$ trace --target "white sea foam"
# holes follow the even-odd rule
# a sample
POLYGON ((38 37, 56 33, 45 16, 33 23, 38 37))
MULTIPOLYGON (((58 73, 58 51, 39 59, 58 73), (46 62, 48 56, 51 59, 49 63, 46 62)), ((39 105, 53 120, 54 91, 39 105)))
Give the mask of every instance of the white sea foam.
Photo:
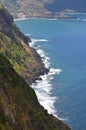
POLYGON ((44 42, 48 42, 50 40, 44 39, 31 39, 32 42, 28 44, 30 45, 30 46, 35 48, 36 50, 35 45, 36 44, 37 46, 36 42, 37 43, 41 42, 40 43, 44 42))
POLYGON ((42 39, 32 39, 33 42, 48 42, 50 40, 42 39))
POLYGON ((51 68, 49 73, 44 75, 42 75, 39 77, 43 80, 39 81, 37 81, 37 82, 32 84, 32 88, 34 88, 37 95, 39 101, 42 106, 44 106, 45 109, 47 109, 49 114, 52 114, 56 116, 57 118, 57 112, 55 108, 54 104, 56 101, 57 99, 58 101, 57 97, 53 96, 52 95, 51 90, 52 92, 53 88, 51 81, 53 79, 53 75, 58 74, 62 71, 59 69, 57 69, 51 68))
POLYGON ((24 34, 27 36, 31 36, 31 34, 24 34))
POLYGON ((17 18, 19 19, 14 19, 14 21, 19 21, 28 20, 30 18, 17 18))
POLYGON ((53 86, 52 82, 51 82, 54 77, 54 75, 60 74, 61 72, 61 70, 56 68, 51 68, 50 63, 50 59, 47 55, 47 53, 45 53, 41 48, 40 50, 40 46, 37 46, 37 44, 39 41, 41 45, 41 42, 46 42, 49 40, 41 39, 34 39, 33 39, 31 44, 30 42, 30 46, 35 48, 40 56, 42 57, 42 60, 45 65, 46 68, 50 68, 49 71, 49 73, 44 75, 42 75, 39 77, 43 80, 37 80, 35 84, 34 82, 32 85, 32 87, 35 91, 37 95, 39 101, 42 106, 46 109, 47 109, 49 114, 52 114, 56 116, 57 118, 57 112, 55 108, 54 104, 56 101, 57 99, 58 101, 57 97, 53 96, 52 95, 53 86))
POLYGON ((50 19, 47 20, 55 21, 59 19, 58 18, 52 18, 50 19))
POLYGON ((49 114, 57 115, 56 114, 56 110, 54 106, 54 104, 57 99, 57 97, 55 97, 51 96, 51 92, 52 88, 51 80, 48 75, 47 73, 46 75, 42 76, 39 77, 43 79, 42 80, 36 83, 34 83, 32 84, 32 88, 34 88, 37 95, 39 101, 42 106, 44 106, 45 109, 47 109, 49 114))
POLYGON ((60 69, 51 68, 50 71, 51 72, 48 74, 52 75, 59 74, 63 71, 60 69))

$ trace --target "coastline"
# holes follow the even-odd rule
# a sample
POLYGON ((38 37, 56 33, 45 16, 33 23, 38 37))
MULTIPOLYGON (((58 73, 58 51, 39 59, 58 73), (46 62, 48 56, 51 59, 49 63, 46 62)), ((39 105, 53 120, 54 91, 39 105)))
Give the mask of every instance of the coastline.
POLYGON ((60 15, 56 16, 44 16, 46 15, 42 16, 27 16, 23 17, 19 18, 21 17, 17 18, 14 18, 15 23, 17 21, 25 20, 34 19, 50 19, 63 20, 68 20, 77 19, 76 17, 72 17, 67 15, 76 14, 86 14, 86 13, 61 13, 60 15))
POLYGON ((28 20, 30 18, 19 18, 15 19, 14 17, 14 22, 24 20, 28 20))
MULTIPOLYGON (((41 66, 41 70, 39 67, 39 71, 36 72, 36 75, 32 76, 30 79, 30 81, 27 81, 28 85, 29 83, 31 87, 35 90, 38 100, 39 103, 43 106, 43 110, 48 113, 50 117, 51 115, 53 120, 55 119, 55 123, 56 121, 58 126, 58 123, 63 126, 65 127, 65 124, 68 130, 69 129, 70 129, 63 121, 64 120, 58 117, 59 113, 56 110, 54 104, 57 99, 56 97, 52 96, 51 90, 52 92, 53 87, 50 82, 51 82, 52 78, 53 80, 53 75, 58 74, 62 73, 61 72, 61 70, 60 69, 50 68, 50 65, 48 64, 47 65, 46 67, 46 63, 48 63, 49 63, 49 57, 48 57, 42 53, 41 54, 40 56, 40 52, 39 54, 37 50, 39 49, 40 50, 40 48, 38 48, 38 46, 39 45, 35 46, 36 48, 33 47, 35 44, 34 42, 38 42, 36 41, 41 42, 39 41, 44 42, 49 41, 45 39, 31 39, 32 42, 28 43, 33 53, 33 57, 34 55, 35 57, 41 66), (47 100, 47 104, 46 106, 46 102, 47 100), (33 44, 34 44, 34 45, 30 45, 33 44), (46 96, 45 94, 46 92, 46 96), (40 96, 41 94, 41 98, 40 96), (44 102, 43 100, 44 98, 44 102), (48 111, 47 109, 48 107, 48 111), (41 101, 43 102, 40 102, 41 101)), ((63 129, 67 130, 65 128, 61 128, 63 129)), ((23 20, 25 20, 24 18, 23 20)), ((20 19, 19 20, 20 22, 20 19)))
POLYGON ((13 26, 13 19, 8 12, 8 14, 7 15, 7 10, 2 9, 4 10, 2 11, 6 14, 2 16, 1 17, 1 42, 1 53, 2 53, 0 57, 1 58, 1 62, 0 63, 1 69, 0 74, 1 72, 1 78, 0 85, 1 83, 0 104, 0 121, 0 128, 3 129, 21 130, 22 129, 29 130, 27 129, 38 130, 42 129, 44 130, 48 129, 50 130, 54 129, 56 130, 62 128, 62 130, 70 130, 70 129, 66 124, 52 116, 47 113, 47 110, 44 110, 44 109, 39 103, 36 95, 34 91, 29 85, 29 81, 32 81, 37 79, 39 75, 44 75, 45 72, 48 71, 45 67, 43 62, 42 61, 40 56, 36 51, 36 50, 29 47, 28 43, 32 41, 27 37, 25 37, 24 33, 20 32, 20 30, 15 26, 13 26), (25 69, 22 69, 22 73, 16 72, 16 68, 13 68, 13 64, 8 60, 12 58, 12 62, 18 61, 19 62, 19 66, 20 68, 23 62, 25 69), (27 80, 28 78, 28 85, 25 81, 25 76, 24 78, 25 75, 27 80), (21 53, 22 50, 23 54, 23 56, 17 55, 21 53), (24 58, 29 58, 30 57, 30 55, 32 60, 28 59, 28 60, 24 58), (16 56, 17 57, 19 56, 19 59, 16 60, 16 56), (17 46, 16 45, 18 44, 17 48, 13 46, 17 46), (7 36, 6 36, 8 33, 9 31, 9 35, 7 36), (24 59, 22 63, 21 61, 22 59, 24 59), (12 56, 11 52, 14 54, 12 56), (9 48, 13 48, 14 49, 9 49, 9 48), (4 29, 3 31, 3 27, 4 25, 4 29), (2 50, 4 50, 4 51, 3 53, 2 50), (8 52, 9 53, 4 53, 6 52, 8 52), (4 48, 6 49, 5 51, 4 49, 4 48), (32 80, 31 78, 32 78, 34 79, 32 80), (14 56, 15 54, 15 59, 14 56), (7 29, 7 33, 6 31, 7 29))
MULTIPOLYGON (((44 16, 46 15, 42 16, 28 16, 16 18, 14 18, 15 23, 17 21, 25 20, 34 19, 50 19, 55 20, 53 19, 60 20, 77 20, 79 18, 77 17, 72 17, 68 16, 69 15, 77 15, 82 14, 86 15, 86 13, 78 12, 74 12, 76 13, 64 13, 64 14, 63 16, 44 16), (64 15, 66 16, 67 14, 67 16, 68 17, 64 17, 64 15)), ((62 13, 62 14, 63 14, 63 13, 62 13)))
POLYGON ((50 65, 50 60, 49 62, 50 58, 47 56, 46 52, 43 52, 45 51, 41 49, 37 44, 37 42, 48 42, 48 40, 44 39, 37 39, 39 40, 35 39, 37 40, 32 39, 32 42, 30 43, 30 47, 34 48, 41 58, 43 65, 44 63, 44 68, 48 69, 48 72, 41 75, 41 73, 38 77, 38 79, 34 80, 36 81, 32 83, 31 86, 35 91, 38 98, 39 103, 44 107, 44 109, 48 111, 48 114, 51 114, 58 118, 58 119, 62 120, 64 120, 57 116, 59 115, 54 105, 55 101, 56 103, 57 97, 53 96, 51 96, 52 94, 52 92, 51 92, 53 88, 53 84, 51 83, 55 75, 57 75, 61 73, 63 71, 60 69, 56 68, 52 68, 50 65))

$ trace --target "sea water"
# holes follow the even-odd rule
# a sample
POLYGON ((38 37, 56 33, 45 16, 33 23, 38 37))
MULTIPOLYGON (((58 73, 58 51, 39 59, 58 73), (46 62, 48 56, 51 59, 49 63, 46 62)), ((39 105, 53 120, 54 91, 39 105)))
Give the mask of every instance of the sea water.
POLYGON ((42 79, 42 81, 36 81, 36 83, 33 83, 32 86, 36 92, 37 95, 40 103, 44 106, 44 108, 48 110, 48 113, 52 114, 60 118, 72 128, 72 130, 86 130, 86 15, 84 14, 75 14, 77 15, 73 15, 78 17, 78 19, 74 20, 68 20, 48 19, 43 19, 45 18, 39 19, 31 19, 19 21, 16 22, 17 26, 23 31, 25 35, 31 37, 32 41, 32 43, 30 43, 30 46, 35 48, 42 58, 42 60, 47 68, 50 68, 50 72, 44 76, 40 76, 42 79))

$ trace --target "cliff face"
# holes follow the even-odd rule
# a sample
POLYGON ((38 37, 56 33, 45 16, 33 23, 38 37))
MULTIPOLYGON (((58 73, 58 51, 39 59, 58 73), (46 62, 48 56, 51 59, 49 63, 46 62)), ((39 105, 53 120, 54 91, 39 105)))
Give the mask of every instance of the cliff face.
POLYGON ((40 56, 37 54, 35 50, 29 47, 28 43, 31 40, 24 36, 14 24, 12 16, 7 12, 1 4, 0 7, 0 130, 70 130, 70 128, 61 121, 51 115, 48 115, 47 111, 43 109, 43 107, 39 104, 35 93, 34 90, 27 85, 28 82, 28 84, 34 81, 39 75, 44 73, 48 71, 45 69, 43 64, 42 64, 40 56))
POLYGON ((39 104, 36 96, 35 93, 32 88, 29 87, 22 78, 19 77, 19 76, 14 70, 11 65, 5 57, 1 54, 0 55, 0 130, 70 130, 69 128, 60 121, 51 115, 48 115, 46 110, 43 109, 39 104))
POLYGON ((23 77, 27 82, 28 83, 30 83, 34 81, 40 74, 43 74, 48 71, 45 69, 43 63, 42 65, 41 59, 34 49, 33 49, 29 47, 29 42, 31 42, 29 38, 25 37, 24 34, 19 31, 19 29, 18 29, 13 21, 13 17, 8 13, 6 9, 5 10, 3 6, 2 7, 1 9, 0 7, 0 52, 2 52, 8 59, 17 73, 23 77))

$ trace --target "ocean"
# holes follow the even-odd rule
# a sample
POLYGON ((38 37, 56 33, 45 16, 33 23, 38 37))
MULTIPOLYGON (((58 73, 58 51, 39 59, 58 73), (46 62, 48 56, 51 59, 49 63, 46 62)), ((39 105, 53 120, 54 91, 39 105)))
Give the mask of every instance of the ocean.
POLYGON ((86 130, 86 14, 70 14, 72 15, 78 18, 79 19, 73 20, 66 20, 50 19, 40 18, 42 19, 35 18, 37 19, 32 19, 16 21, 17 26, 18 26, 23 33, 32 39, 32 43, 30 43, 30 46, 35 48, 42 58, 42 60, 47 68, 50 68, 50 72, 44 76, 40 76, 42 79, 42 81, 35 81, 37 82, 32 84, 32 88, 34 88, 40 103, 44 106, 45 109, 47 109, 49 114, 52 114, 62 120, 72 128, 72 130, 86 130))

